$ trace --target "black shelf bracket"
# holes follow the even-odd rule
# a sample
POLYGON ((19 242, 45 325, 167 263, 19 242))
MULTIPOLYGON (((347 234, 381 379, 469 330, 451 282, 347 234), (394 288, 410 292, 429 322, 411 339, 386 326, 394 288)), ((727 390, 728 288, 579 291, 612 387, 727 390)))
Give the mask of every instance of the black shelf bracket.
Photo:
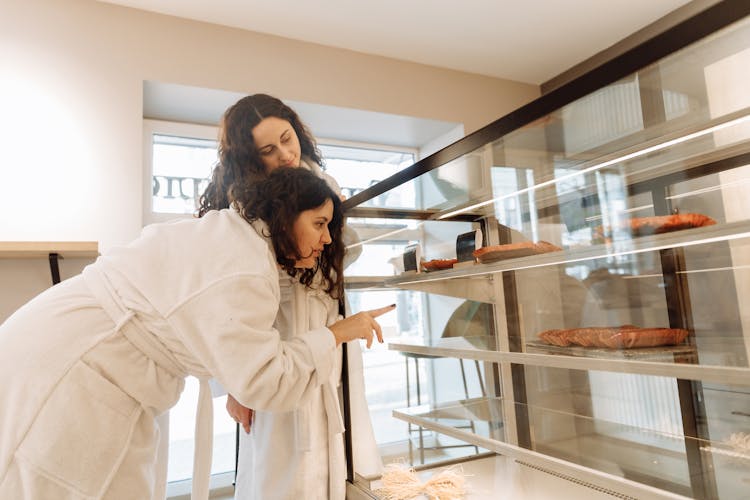
POLYGON ((52 282, 53 285, 60 283, 59 260, 61 258, 58 253, 53 252, 49 254, 49 260, 52 282))

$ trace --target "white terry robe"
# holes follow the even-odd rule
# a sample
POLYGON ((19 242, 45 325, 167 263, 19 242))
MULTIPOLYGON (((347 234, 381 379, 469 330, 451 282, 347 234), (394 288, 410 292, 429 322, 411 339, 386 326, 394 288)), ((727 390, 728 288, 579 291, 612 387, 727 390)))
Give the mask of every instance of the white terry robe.
MULTIPOLYGON (((256 409, 250 435, 241 430, 239 464, 235 496, 239 499, 296 499, 301 498, 343 500, 345 485, 345 461, 343 445, 343 424, 336 391, 341 372, 341 349, 338 348, 334 367, 328 380, 316 390, 316 394, 298 409, 287 412, 267 412, 256 409)), ((338 303, 322 291, 310 289, 282 272, 280 276, 281 302, 275 326, 285 340, 305 335, 308 325, 324 326, 338 320, 338 303)))
MULTIPOLYGON (((335 366, 328 381, 317 390, 317 394, 296 410, 288 412, 255 411, 250 434, 240 431, 239 463, 235 494, 236 500, 295 500, 301 498, 316 500, 345 500, 346 464, 343 439, 343 424, 339 399, 341 368, 340 347, 335 366)), ((282 271, 280 277, 281 303, 275 326, 285 339, 303 336, 312 329, 332 323, 339 319, 337 302, 324 292, 306 287, 282 271)), ((349 372, 352 390, 351 403, 355 462, 358 472, 374 462, 377 472, 380 462, 364 394, 364 382, 361 367, 361 349, 358 341, 348 343, 350 360, 359 360, 349 372)))
MULTIPOLYGON (((343 500, 345 495, 346 461, 343 445, 343 426, 340 403, 341 349, 337 349, 336 362, 330 378, 302 408, 289 412, 266 412, 256 409, 250 435, 240 430, 239 457, 235 493, 236 500, 265 499, 295 499, 299 498, 343 500)), ((306 287, 290 277, 283 270, 278 273, 281 296, 279 312, 274 325, 284 339, 291 339, 341 319, 338 313, 338 303, 322 291, 306 287)), ((349 343, 349 371, 355 470, 364 474, 376 474, 382 470, 382 463, 377 447, 365 397, 361 347, 358 341, 349 343)), ((300 165, 324 179, 338 195, 341 191, 336 181, 309 158, 303 158, 300 165)), ((361 246, 355 245, 347 249, 345 266, 354 261, 362 252, 361 246)), ((345 225, 343 237, 345 244, 351 245, 359 241, 357 233, 345 225)), ((213 396, 226 395, 226 389, 212 380, 213 396)))
POLYGON ((232 209, 208 213, 204 218, 148 226, 137 241, 100 258, 80 275, 50 288, 14 313, 0 328, 0 499, 149 499, 153 492, 155 449, 160 436, 153 420, 175 404, 183 388, 185 375, 194 375, 203 382, 213 376, 246 407, 286 412, 300 405, 330 379, 336 351, 333 334, 325 327, 284 342, 273 327, 279 303, 278 273, 274 255, 266 241, 232 209))

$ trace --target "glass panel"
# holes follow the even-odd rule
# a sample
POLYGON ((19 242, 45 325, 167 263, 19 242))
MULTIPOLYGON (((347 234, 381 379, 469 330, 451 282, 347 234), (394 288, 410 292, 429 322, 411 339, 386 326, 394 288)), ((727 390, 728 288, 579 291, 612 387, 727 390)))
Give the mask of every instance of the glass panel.
MULTIPOLYGON (((452 457, 478 453, 479 449, 473 446, 456 446, 452 439, 410 426, 392 418, 392 411, 397 408, 424 403, 440 399, 482 395, 484 390, 484 364, 469 360, 437 359, 401 353, 387 349, 386 345, 374 344, 372 349, 363 350, 366 395, 376 440, 384 463, 402 460, 412 463, 429 463, 452 457), (462 380, 467 381, 465 389, 462 380)), ((347 290, 347 299, 353 312, 375 308, 390 303, 397 303, 397 310, 379 318, 386 342, 413 342, 421 337, 427 325, 433 323, 433 318, 446 312, 436 308, 431 297, 418 292, 387 290, 367 291, 347 290)), ((460 304, 461 300, 452 300, 460 304)))
POLYGON ((355 218, 349 217, 346 223, 357 232, 360 242, 355 245, 362 245, 362 253, 358 259, 346 268, 346 276, 391 276, 403 272, 403 265, 401 257, 406 246, 420 240, 423 234, 421 227, 423 222, 409 219, 398 219, 355 218))
POLYGON ((685 362, 706 365, 748 367, 748 346, 744 337, 740 304, 747 302, 747 296, 739 296, 735 281, 746 283, 750 278, 750 269, 746 266, 733 266, 731 258, 732 247, 737 252, 750 252, 750 238, 714 242, 680 248, 609 257, 578 263, 567 273, 544 268, 523 270, 516 273, 516 292, 522 316, 523 331, 517 333, 518 338, 525 338, 528 352, 543 352, 581 356, 611 357, 647 360, 685 362), (585 279, 578 279, 582 268, 589 269, 585 279))
POLYGON ((348 218, 348 224, 356 229, 361 239, 361 243, 366 251, 368 246, 373 246, 377 245, 382 247, 378 252, 381 260, 371 260, 361 256, 357 262, 367 266, 366 272, 362 267, 346 269, 348 276, 377 274, 371 269, 376 266, 384 272, 380 275, 385 276, 403 273, 403 254, 405 246, 416 243, 420 245, 422 259, 426 261, 440 259, 451 259, 456 257, 456 235, 471 231, 478 226, 468 222, 440 221, 442 222, 403 219, 348 218), (391 267, 381 267, 386 264, 391 267))
MULTIPOLYGON (((700 165, 733 157, 748 150, 743 144, 750 139, 750 98, 744 90, 750 71, 750 49, 744 50, 750 31, 750 21, 743 21, 599 91, 578 100, 495 141, 372 199, 363 205, 435 210, 442 218, 458 210, 479 216, 493 215, 502 223, 522 231, 530 238, 540 237, 535 218, 560 206, 560 214, 547 216, 547 223, 565 223, 568 231, 599 225, 609 229, 630 216, 649 215, 647 208, 630 202, 627 186, 645 189, 644 183, 700 165)), ((655 210, 656 215, 671 213, 655 210)))
MULTIPOLYGON (((695 495, 694 489, 702 489, 709 498, 739 498, 745 490, 743 483, 750 475, 750 437, 747 414, 738 408, 744 407, 748 394, 746 390, 724 386, 703 386, 696 389, 705 404, 705 412, 692 413, 685 407, 691 402, 680 399, 677 382, 670 378, 558 369, 525 367, 527 402, 514 402, 501 398, 483 397, 454 400, 442 399, 395 411, 402 418, 417 417, 416 422, 430 428, 431 424, 463 430, 472 435, 504 443, 516 444, 535 451, 626 478, 638 478, 639 482, 691 497, 695 495), (505 426, 508 420, 509 411, 517 422, 517 442, 512 441, 505 426), (694 428, 696 423, 705 421, 707 426, 700 436, 686 436, 684 429, 694 428)), ((471 443, 473 438, 467 435, 466 442, 471 443)))
POLYGON ((484 156, 481 152, 470 154, 441 166, 423 175, 394 188, 385 193, 366 202, 361 206, 374 207, 383 207, 403 209, 436 210, 442 210, 466 204, 470 200, 489 196, 489 180, 486 175, 487 170, 484 156))
POLYGON ((421 307, 420 325, 406 327, 410 334, 390 337, 393 344, 414 344, 413 353, 403 353, 407 409, 394 412, 403 419, 439 433, 443 425, 464 430, 468 445, 485 438, 509 443, 689 497, 704 498, 742 498, 750 481, 750 391, 744 386, 719 385, 715 381, 743 384, 750 363, 750 258, 750 97, 746 83, 750 77, 750 19, 746 19, 635 73, 555 111, 368 201, 364 206, 419 210, 429 219, 402 224, 403 242, 420 243, 425 260, 454 258, 457 235, 481 227, 485 237, 476 262, 438 271, 400 273, 385 280, 387 285, 412 290, 421 307), (600 359, 586 363, 599 369, 696 374, 706 382, 633 373, 573 370, 538 366, 546 363, 579 367, 582 357, 600 359), (460 357, 494 358, 486 350, 546 356, 493 356, 515 362, 494 364, 460 357))
MULTIPOLYGON (((750 355, 750 339, 742 333, 748 328, 748 312, 740 305, 748 303, 750 288, 750 236, 729 240, 709 238, 686 247, 639 251, 549 265, 534 265, 535 255, 514 260, 528 264, 513 271, 513 281, 503 282, 502 274, 492 272, 482 273, 481 269, 492 266, 473 266, 478 275, 436 281, 441 271, 405 278, 405 286, 432 292, 425 299, 432 311, 440 311, 417 344, 444 348, 504 350, 533 353, 695 364, 747 368, 750 355), (483 304, 443 296, 474 296, 476 301, 484 294, 485 298, 504 297, 507 317, 501 320, 510 340, 507 349, 494 340, 491 300, 480 300, 483 304), (469 322, 462 334, 450 334, 452 321, 469 322), (465 337, 461 341, 448 337, 465 337)), ((505 265, 514 266, 511 258, 505 265)))
POLYGON ((415 162, 415 153, 408 151, 402 151, 371 147, 347 146, 320 144, 319 148, 324 159, 326 172, 337 180, 342 190, 342 194, 348 198, 410 165, 415 162))
MULTIPOLYGON (((396 352, 387 349, 385 345, 374 343, 371 349, 362 349, 365 378, 365 394, 377 445, 385 463, 390 463, 392 457, 404 456, 408 449, 408 431, 405 425, 391 417, 392 409, 408 405, 404 384, 403 358, 396 352)), ((387 342, 396 338, 409 339, 414 337, 422 320, 421 295, 415 292, 390 290, 369 291, 365 292, 349 289, 346 294, 351 312, 371 309, 393 303, 397 304, 396 311, 377 318, 387 342)))

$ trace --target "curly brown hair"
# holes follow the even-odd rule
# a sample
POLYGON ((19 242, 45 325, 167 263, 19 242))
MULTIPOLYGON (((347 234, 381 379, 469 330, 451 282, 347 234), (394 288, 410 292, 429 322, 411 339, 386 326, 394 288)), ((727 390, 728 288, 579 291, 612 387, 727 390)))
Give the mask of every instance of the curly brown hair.
POLYGON ((312 136, 300 119, 297 113, 279 99, 266 94, 254 94, 243 98, 227 109, 222 118, 221 122, 218 151, 218 161, 213 171, 211 181, 199 199, 198 218, 211 210, 227 209, 237 197, 235 192, 245 190, 249 186, 265 179, 267 174, 254 143, 252 131, 264 118, 275 117, 288 121, 293 128, 300 142, 301 154, 320 165, 322 162, 320 153, 312 136))
POLYGON ((291 277, 298 277, 299 282, 309 287, 313 285, 315 276, 320 270, 322 282, 314 285, 323 290, 335 299, 341 298, 343 291, 343 260, 345 248, 342 238, 344 222, 342 203, 336 194, 323 179, 303 168, 281 167, 276 169, 264 180, 252 184, 242 191, 236 191, 239 211, 243 218, 249 222, 260 219, 266 223, 271 241, 276 255, 276 260, 291 277), (295 262, 303 258, 292 235, 294 224, 301 212, 319 207, 325 203, 328 198, 333 202, 333 215, 328 227, 332 243, 325 245, 315 267, 310 269, 295 268, 295 262))

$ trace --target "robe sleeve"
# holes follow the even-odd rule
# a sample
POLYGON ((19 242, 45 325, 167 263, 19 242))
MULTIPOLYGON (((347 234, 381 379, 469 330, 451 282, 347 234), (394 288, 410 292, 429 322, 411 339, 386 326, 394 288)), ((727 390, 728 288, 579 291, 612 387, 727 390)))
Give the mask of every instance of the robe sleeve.
POLYGON ((286 411, 294 409, 311 395, 313 391, 330 377, 336 351, 335 338, 328 328, 322 327, 290 340, 282 341, 280 335, 272 326, 277 312, 279 301, 276 289, 267 277, 260 275, 239 275, 219 280, 194 295, 167 314, 166 318, 186 347, 214 378, 244 406, 258 410, 275 411, 286 411))

